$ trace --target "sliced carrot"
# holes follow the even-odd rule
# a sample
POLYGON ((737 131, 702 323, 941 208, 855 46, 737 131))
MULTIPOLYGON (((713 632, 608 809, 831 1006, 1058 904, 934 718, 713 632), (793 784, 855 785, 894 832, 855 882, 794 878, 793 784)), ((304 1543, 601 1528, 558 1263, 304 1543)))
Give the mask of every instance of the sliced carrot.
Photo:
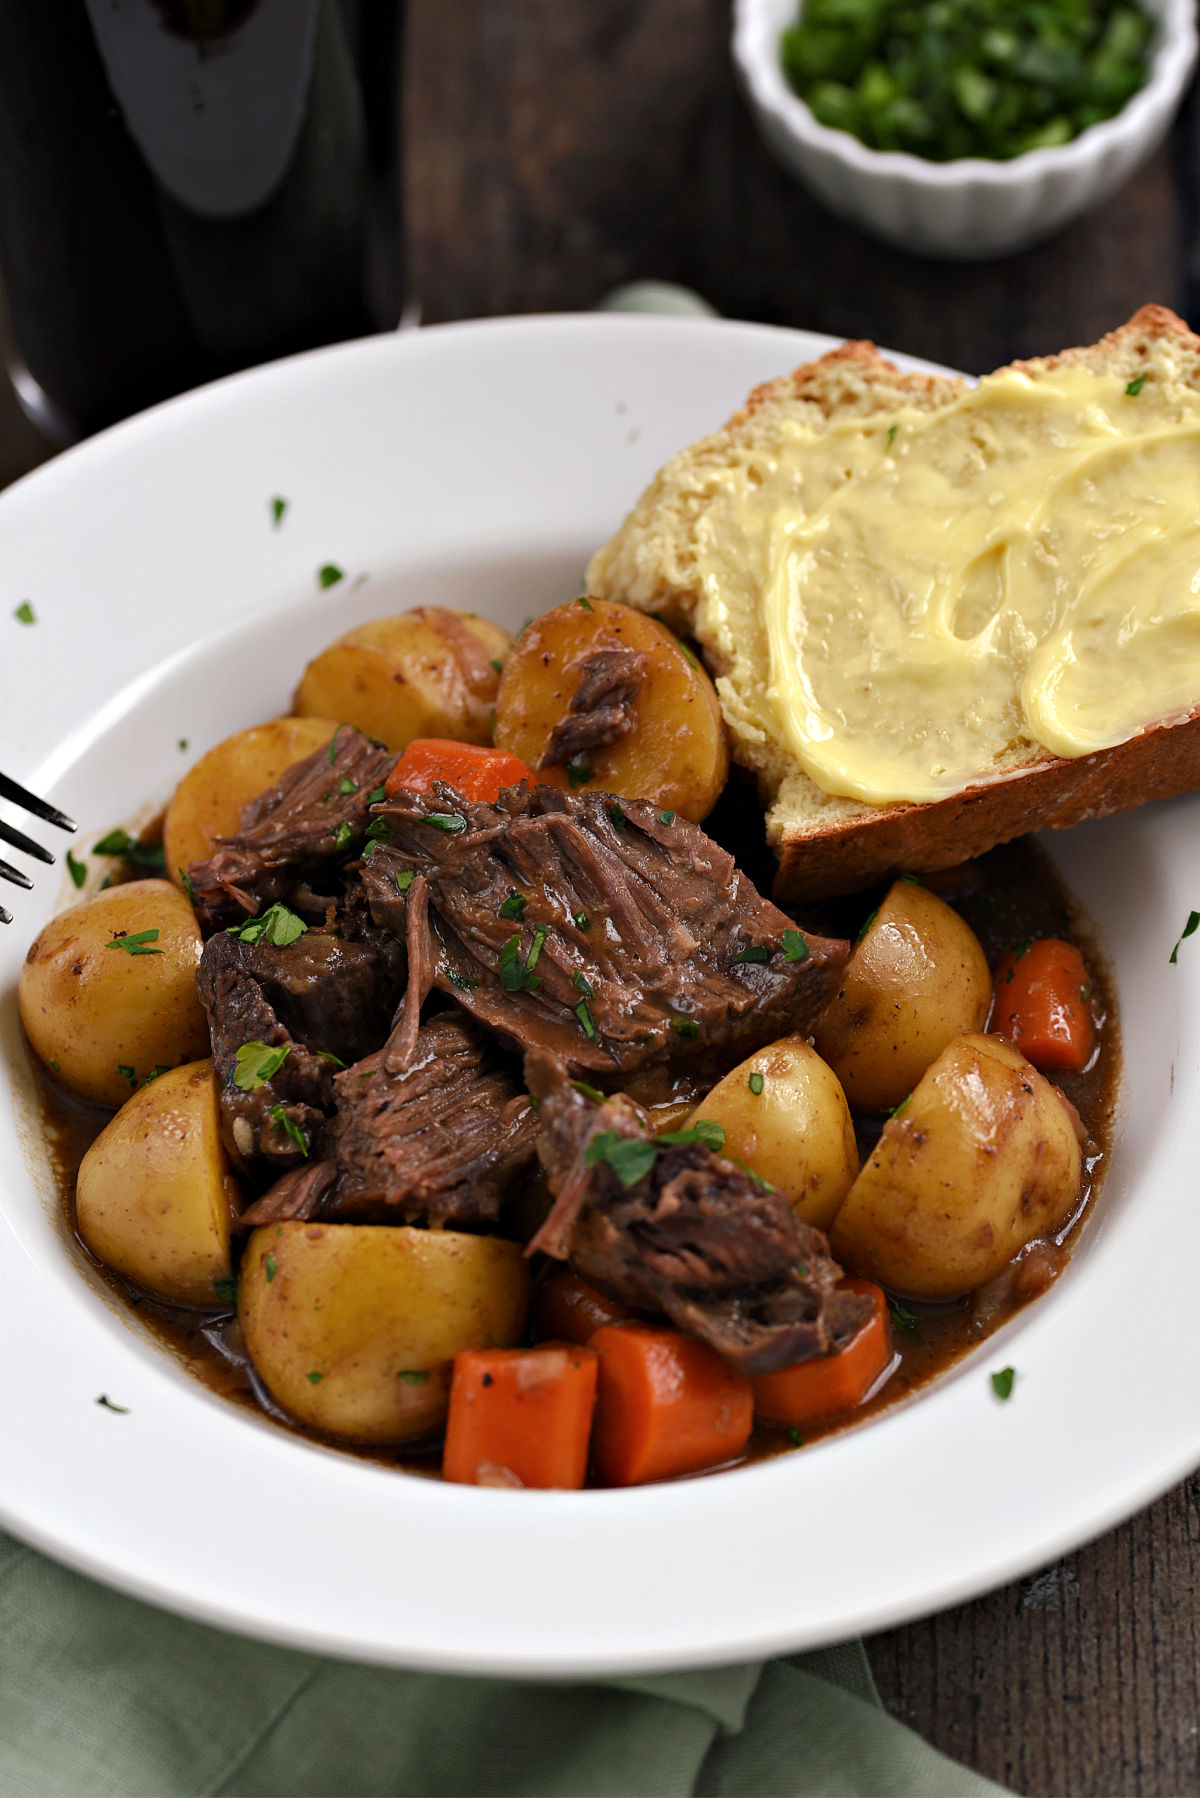
POLYGON ((464 799, 494 802, 502 789, 531 778, 530 771, 516 756, 507 752, 447 739, 418 739, 408 744, 386 780, 385 791, 389 796, 402 787, 419 792, 429 791, 436 780, 452 786, 464 799))
POLYGON ((892 1352, 887 1303, 881 1288, 865 1279, 851 1278, 841 1281, 841 1289, 871 1297, 873 1310, 852 1338, 834 1353, 795 1364, 773 1373, 757 1376, 753 1379, 755 1412, 769 1421, 798 1427, 852 1409, 862 1401, 888 1365, 892 1352))
POLYGON ((464 1350, 455 1357, 443 1458, 443 1478, 458 1483, 520 1487, 578 1489, 586 1479, 588 1443, 596 1395, 597 1355, 586 1347, 558 1345, 524 1349, 464 1350))
POLYGON ((728 1366, 711 1348, 667 1328, 629 1322, 603 1326, 590 1341, 599 1359, 598 1394, 593 1439, 593 1464, 600 1482, 608 1486, 629 1486, 701 1471, 732 1460, 743 1450, 754 1422, 751 1380, 728 1366))
POLYGON ((534 1289, 531 1311, 532 1334, 538 1341, 555 1340, 584 1344, 603 1326, 631 1318, 629 1310, 590 1286, 568 1267, 557 1266, 540 1278, 534 1289))
POLYGON ((997 968, 995 979, 995 1002, 991 1028, 1041 1071, 1081 1070, 1089 1061, 1093 1052, 1095 1031, 1091 1005, 1092 981, 1078 948, 1060 939, 1042 939, 1005 954, 997 968))

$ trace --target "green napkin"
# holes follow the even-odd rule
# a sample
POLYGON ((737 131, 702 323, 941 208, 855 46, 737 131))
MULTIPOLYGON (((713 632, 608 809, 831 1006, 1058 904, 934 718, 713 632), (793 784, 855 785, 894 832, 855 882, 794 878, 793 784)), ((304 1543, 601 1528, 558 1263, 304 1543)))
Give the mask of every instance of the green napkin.
POLYGON ((942 1757, 881 1709, 861 1642, 779 1661, 699 1672, 556 1684, 448 1677, 362 1666, 264 1645, 170 1615, 90 1581, 0 1534, 0 1792, 7 1798, 298 1798, 512 1794, 522 1798, 674 1798, 688 1795, 827 1798, 981 1798, 1002 1790, 942 1757))

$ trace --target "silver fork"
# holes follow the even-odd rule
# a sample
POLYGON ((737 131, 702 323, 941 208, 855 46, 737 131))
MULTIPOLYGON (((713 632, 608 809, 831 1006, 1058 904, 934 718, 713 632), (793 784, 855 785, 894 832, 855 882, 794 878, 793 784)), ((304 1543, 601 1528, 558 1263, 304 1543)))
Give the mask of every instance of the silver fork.
MULTIPOLYGON (((0 800, 7 800, 45 822, 72 833, 77 829, 76 824, 61 811, 33 794, 8 776, 0 773, 0 800)), ((0 821, 0 841, 44 864, 53 864, 55 857, 40 844, 12 826, 0 821)), ((8 861, 0 859, 0 877, 23 889, 30 889, 33 883, 29 876, 8 861)), ((12 914, 0 904, 0 923, 12 923, 12 914)))

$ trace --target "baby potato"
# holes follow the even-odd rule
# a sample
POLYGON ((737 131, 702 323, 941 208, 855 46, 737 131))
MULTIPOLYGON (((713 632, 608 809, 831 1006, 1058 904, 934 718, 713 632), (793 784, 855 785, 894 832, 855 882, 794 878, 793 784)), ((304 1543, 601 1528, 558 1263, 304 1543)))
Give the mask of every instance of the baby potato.
POLYGON ((183 875, 192 861, 205 861, 213 854, 217 837, 236 833, 244 806, 276 783, 287 769, 330 741, 337 727, 337 719, 306 717, 282 717, 235 733, 202 756, 177 785, 164 819, 164 851, 168 876, 182 889, 183 875))
POLYGON ((838 1075, 850 1105, 874 1112, 892 1108, 910 1092, 930 1064, 956 1035, 983 1028, 992 996, 987 958, 972 930, 953 909, 921 883, 896 880, 853 951, 836 995, 819 1021, 814 1037, 816 1049, 838 1075))
MULTIPOLYGON (((713 682, 669 630, 652 618, 614 601, 575 600, 544 613, 526 627, 505 664, 496 705, 495 745, 518 756, 544 782, 573 790, 608 792, 632 798, 644 798, 698 823, 707 815, 725 783, 728 770, 727 736, 713 682), (629 729, 610 742, 541 767, 556 729, 570 723, 572 702, 587 676, 597 688, 596 706, 629 718, 629 729), (605 693, 598 658, 628 650, 640 658, 630 696, 622 702, 618 686, 605 693)), ((613 680, 623 678, 617 662, 613 661, 613 680)))
POLYGON ((1055 1231, 1068 1218, 1079 1196, 1082 1163, 1074 1121, 1062 1096, 1011 1047, 995 1037, 970 1032, 951 1042, 924 1075, 898 1114, 886 1123, 880 1139, 828 1231, 833 1254, 849 1269, 904 1295, 929 1301, 961 1297, 1001 1272, 1012 1257, 1033 1238, 1055 1231))
POLYGON ((87 1150, 79 1171, 76 1204, 77 1225, 83 1241, 98 1258, 148 1292, 177 1303, 214 1306, 218 1298, 214 1283, 230 1278, 230 1228, 238 1208, 236 1190, 220 1143, 217 1090, 211 1061, 203 1060, 166 1072, 131 1097, 87 1150))
POLYGON ((304 715, 315 714, 351 723, 397 752, 415 738, 448 738, 478 744, 489 744, 499 677, 497 669, 512 648, 512 639, 501 627, 477 615, 431 605, 370 622, 348 632, 309 663, 294 696, 294 711, 304 715))
POLYGON ((277 1402, 301 1423, 353 1441, 379 1443, 407 1442, 435 1433, 445 1421, 454 1354, 469 1347, 512 1347, 521 1337, 528 1301, 528 1270, 519 1244, 493 1237, 404 1227, 294 1222, 255 1229, 246 1246, 239 1281, 239 1310, 245 1343, 259 1374, 277 1402))
POLYGON ((725 1133, 725 1151, 785 1194, 800 1218, 826 1231, 860 1170, 855 1135, 846 1099, 834 1073, 802 1036, 792 1034, 757 1052, 728 1073, 695 1109, 690 1123, 701 1117, 721 1123, 725 1133))
POLYGON ((189 901, 166 880, 146 878, 103 891, 50 919, 29 949, 18 981, 21 1020, 34 1051, 72 1091, 87 1099, 116 1107, 155 1070, 194 1060, 208 1051, 208 1031, 195 983, 203 942, 189 901))

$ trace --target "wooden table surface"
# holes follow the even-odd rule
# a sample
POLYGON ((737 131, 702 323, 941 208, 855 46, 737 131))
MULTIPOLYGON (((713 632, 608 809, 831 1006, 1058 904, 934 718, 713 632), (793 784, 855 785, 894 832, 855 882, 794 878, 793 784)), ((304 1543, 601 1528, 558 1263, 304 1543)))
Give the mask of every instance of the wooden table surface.
MULTIPOLYGON (((881 246, 831 217, 776 166, 759 142, 730 70, 726 0, 409 0, 402 110, 407 291, 426 322, 490 314, 590 308, 617 283, 651 276, 695 287, 726 315, 871 339, 973 372, 1096 337, 1151 299, 1186 310, 1193 267, 1184 221, 1200 219, 1195 95, 1169 144, 1106 207, 1045 246, 1002 262, 963 266, 918 261, 881 246)), ((976 1601, 872 1639, 869 1654, 887 1707, 950 1755, 1025 1794, 1200 1794, 1200 1479, 1191 1479, 1125 1525, 1042 1572, 976 1601)), ((49 453, 8 392, 0 395, 0 482, 12 479, 49 453)))

